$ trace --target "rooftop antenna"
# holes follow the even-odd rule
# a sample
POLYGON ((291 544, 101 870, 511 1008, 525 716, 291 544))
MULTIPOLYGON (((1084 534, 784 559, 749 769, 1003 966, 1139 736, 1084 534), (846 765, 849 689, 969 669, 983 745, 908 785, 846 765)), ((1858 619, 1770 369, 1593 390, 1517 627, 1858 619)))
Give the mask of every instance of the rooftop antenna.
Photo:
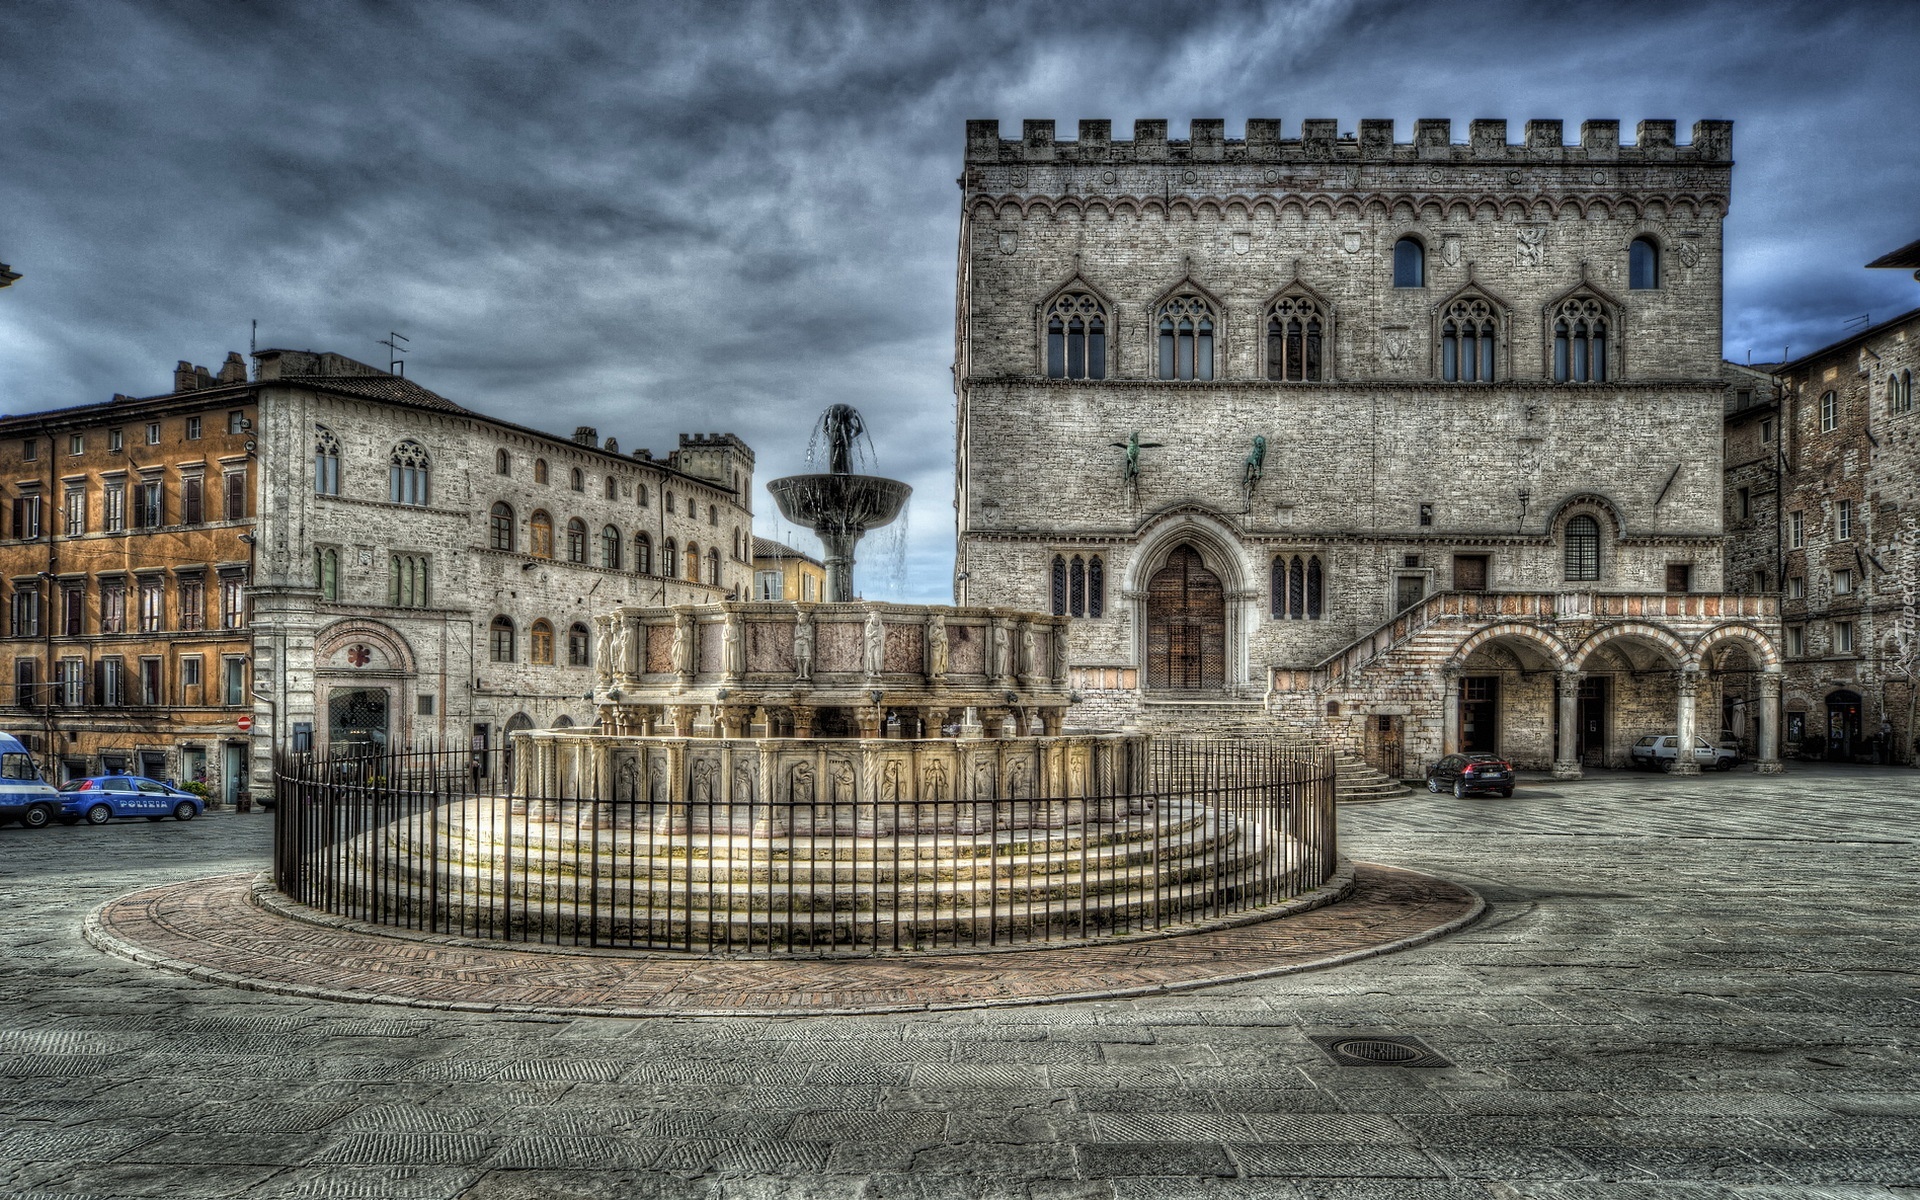
POLYGON ((390 351, 389 372, 404 378, 404 362, 401 356, 408 351, 404 343, 409 342, 408 338, 390 330, 389 338, 375 343, 388 347, 390 351))
POLYGON ((1852 330, 1865 327, 1870 324, 1870 312, 1847 320, 1842 327, 1848 330, 1852 330))

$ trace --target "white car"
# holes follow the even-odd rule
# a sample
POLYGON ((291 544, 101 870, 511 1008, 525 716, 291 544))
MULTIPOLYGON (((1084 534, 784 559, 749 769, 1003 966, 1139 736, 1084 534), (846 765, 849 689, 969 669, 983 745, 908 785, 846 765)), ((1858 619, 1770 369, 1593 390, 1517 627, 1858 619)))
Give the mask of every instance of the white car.
MULTIPOLYGON (((1677 735, 1649 735, 1639 739, 1630 750, 1631 763, 1637 768, 1671 771, 1677 756, 1677 735)), ((1723 744, 1718 746, 1696 736, 1694 748, 1694 760, 1703 769, 1731 770, 1737 763, 1739 756, 1737 748, 1723 744)))

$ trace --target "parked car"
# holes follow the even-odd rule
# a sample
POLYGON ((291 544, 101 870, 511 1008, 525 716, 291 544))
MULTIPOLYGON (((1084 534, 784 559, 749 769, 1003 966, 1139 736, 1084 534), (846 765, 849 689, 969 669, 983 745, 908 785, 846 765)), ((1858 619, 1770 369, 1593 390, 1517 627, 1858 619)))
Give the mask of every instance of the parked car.
POLYGON ((30 753, 18 739, 0 732, 0 826, 17 820, 29 828, 45 827, 58 815, 60 805, 56 790, 41 779, 30 753))
POLYGON ((1515 781, 1511 764, 1495 755, 1484 753, 1446 755, 1432 766, 1427 775, 1428 790, 1437 793, 1448 790, 1457 797, 1490 792, 1509 798, 1513 793, 1515 781))
POLYGON ((144 777, 121 775, 74 778, 59 789, 61 804, 60 821, 72 825, 83 819, 92 824, 101 824, 116 817, 145 817, 154 822, 170 816, 179 821, 192 820, 203 812, 203 802, 193 794, 144 777))
MULTIPOLYGON (((1649 735, 1641 738, 1630 748, 1630 760, 1635 768, 1671 771, 1677 756, 1677 735, 1649 735)), ((1704 769, 1730 770, 1739 762, 1739 751, 1737 743, 1723 743, 1717 746, 1696 736, 1693 754, 1695 762, 1704 769)))

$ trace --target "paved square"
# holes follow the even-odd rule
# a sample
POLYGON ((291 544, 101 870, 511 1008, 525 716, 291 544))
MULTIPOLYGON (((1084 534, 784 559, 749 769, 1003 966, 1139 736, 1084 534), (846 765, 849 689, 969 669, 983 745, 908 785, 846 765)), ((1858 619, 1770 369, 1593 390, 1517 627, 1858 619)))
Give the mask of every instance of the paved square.
POLYGON ((1784 777, 1612 775, 1571 784, 1531 783, 1513 800, 1428 797, 1342 812, 1347 853, 1461 879, 1492 906, 1482 923, 1438 943, 1344 967, 1173 996, 997 1010, 818 1018, 563 1019, 312 1002, 226 989, 100 955, 79 938, 83 914, 103 901, 152 883, 259 868, 267 854, 269 818, 218 814, 197 822, 0 831, 0 1196, 873 1198, 1424 1197, 1888 1197, 1920 1194, 1920 1088, 1915 1081, 1917 885, 1912 875, 1920 774, 1894 769, 1806 768, 1784 777), (1438 1069, 1340 1065, 1311 1038, 1334 1033, 1415 1035, 1455 1065, 1438 1069))

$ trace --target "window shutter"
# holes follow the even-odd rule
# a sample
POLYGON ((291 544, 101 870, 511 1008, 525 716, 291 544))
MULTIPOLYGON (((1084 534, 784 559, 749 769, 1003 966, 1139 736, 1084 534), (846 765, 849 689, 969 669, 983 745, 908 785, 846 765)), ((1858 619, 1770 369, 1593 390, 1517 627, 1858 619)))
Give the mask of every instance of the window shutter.
POLYGON ((17 497, 14 502, 12 510, 12 537, 17 539, 24 537, 25 497, 17 497))

